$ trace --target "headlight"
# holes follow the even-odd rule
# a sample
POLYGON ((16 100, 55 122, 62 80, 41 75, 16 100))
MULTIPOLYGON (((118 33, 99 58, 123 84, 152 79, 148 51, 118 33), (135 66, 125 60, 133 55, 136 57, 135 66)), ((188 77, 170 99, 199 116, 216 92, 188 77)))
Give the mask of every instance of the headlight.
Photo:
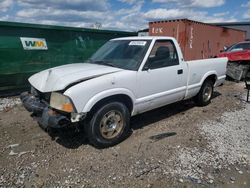
POLYGON ((51 94, 50 101, 50 105, 51 107, 62 111, 69 112, 73 112, 74 110, 74 108, 72 103, 70 99, 70 98, 62 94, 56 92, 52 92, 51 94))

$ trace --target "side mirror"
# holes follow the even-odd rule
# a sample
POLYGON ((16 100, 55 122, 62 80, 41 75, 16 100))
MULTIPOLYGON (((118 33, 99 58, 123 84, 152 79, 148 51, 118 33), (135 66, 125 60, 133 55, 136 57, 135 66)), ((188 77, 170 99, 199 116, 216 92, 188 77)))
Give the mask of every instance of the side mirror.
POLYGON ((224 46, 223 49, 225 51, 229 48, 226 46, 224 46))
POLYGON ((150 70, 151 66, 150 68, 150 61, 148 59, 144 66, 142 70, 145 71, 146 71, 150 70))
POLYGON ((149 71, 150 69, 150 67, 148 63, 147 62, 143 68, 143 71, 149 71))

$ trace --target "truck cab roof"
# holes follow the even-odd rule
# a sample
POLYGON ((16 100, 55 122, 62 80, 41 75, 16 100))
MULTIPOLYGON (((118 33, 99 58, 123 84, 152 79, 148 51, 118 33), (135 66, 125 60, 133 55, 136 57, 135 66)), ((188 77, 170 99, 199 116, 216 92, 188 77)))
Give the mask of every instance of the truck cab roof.
POLYGON ((156 39, 161 40, 176 40, 172 37, 164 36, 144 36, 138 37, 140 36, 135 36, 133 37, 126 37, 111 39, 112 40, 154 40, 152 39, 158 40, 156 39))

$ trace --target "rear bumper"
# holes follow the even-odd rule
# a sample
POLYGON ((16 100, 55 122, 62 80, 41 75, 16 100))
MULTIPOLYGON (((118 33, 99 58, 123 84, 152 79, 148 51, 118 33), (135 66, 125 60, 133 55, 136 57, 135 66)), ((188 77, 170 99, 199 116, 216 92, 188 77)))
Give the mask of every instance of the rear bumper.
POLYGON ((223 75, 223 76, 218 77, 216 82, 214 86, 216 87, 221 85, 225 82, 226 76, 227 75, 223 75))
POLYGON ((34 117, 43 128, 49 128, 47 127, 58 128, 62 128, 67 126, 71 124, 70 118, 69 118, 65 115, 63 115, 59 113, 54 110, 49 108, 49 106, 46 102, 41 100, 33 95, 27 92, 25 92, 20 95, 20 98, 22 102, 24 107, 30 112, 32 112, 32 117, 34 117))

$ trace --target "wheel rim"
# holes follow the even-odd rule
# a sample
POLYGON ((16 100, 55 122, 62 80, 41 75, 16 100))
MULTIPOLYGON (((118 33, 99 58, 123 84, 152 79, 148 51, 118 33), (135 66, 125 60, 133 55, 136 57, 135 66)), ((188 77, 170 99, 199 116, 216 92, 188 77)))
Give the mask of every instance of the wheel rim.
POLYGON ((119 135, 122 131, 124 127, 124 123, 122 113, 116 110, 111 110, 113 111, 110 111, 103 116, 101 121, 100 124, 100 132, 102 136, 106 139, 112 139, 119 135))
POLYGON ((204 89, 203 92, 204 90, 203 95, 203 100, 204 102, 208 102, 211 98, 212 94, 212 87, 209 85, 207 85, 207 87, 206 85, 204 89))

